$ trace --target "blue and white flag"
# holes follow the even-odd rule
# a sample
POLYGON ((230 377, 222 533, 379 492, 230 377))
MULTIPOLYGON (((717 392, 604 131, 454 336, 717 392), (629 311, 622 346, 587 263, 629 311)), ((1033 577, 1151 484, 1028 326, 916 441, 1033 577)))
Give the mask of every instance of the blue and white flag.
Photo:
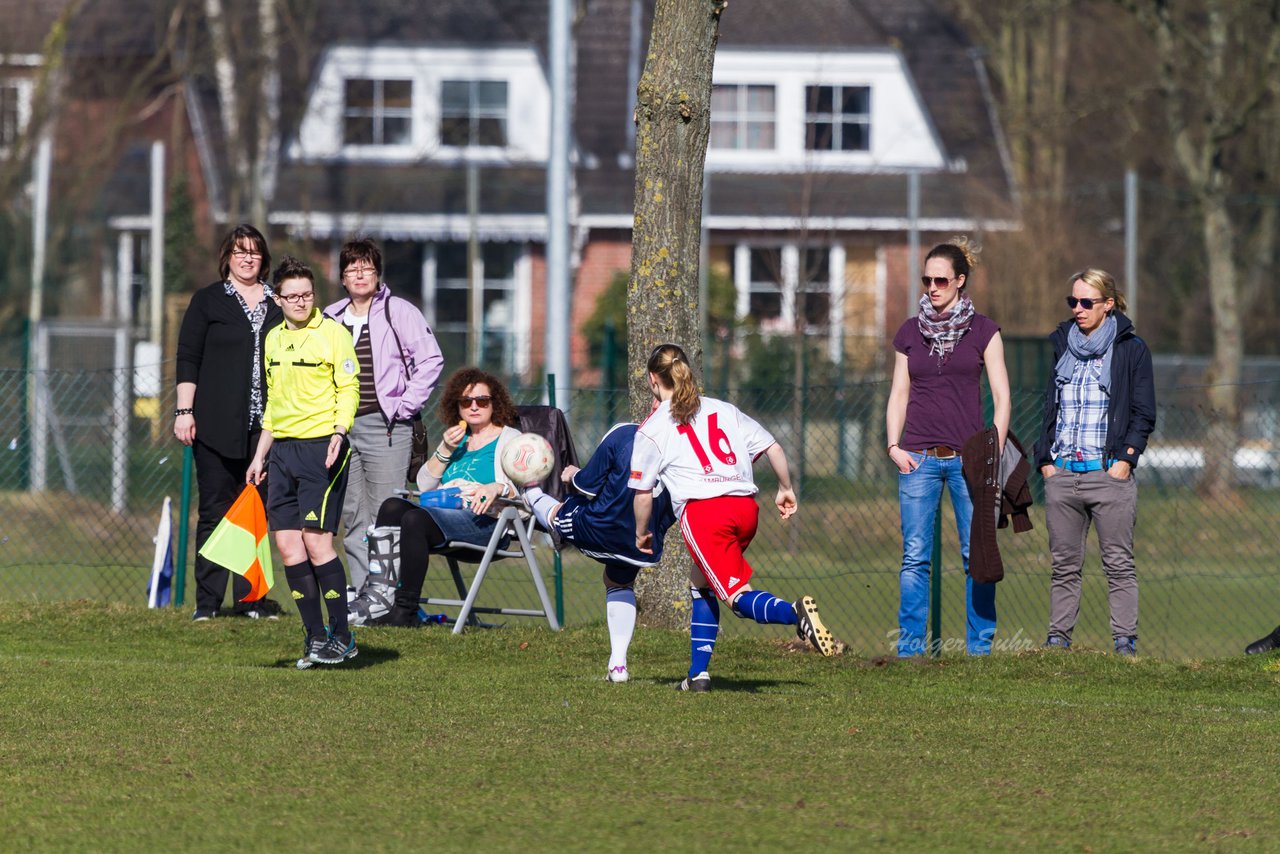
POLYGON ((148 608, 166 607, 170 604, 174 571, 172 542, 171 501, 169 497, 165 497, 160 521, 154 542, 155 546, 152 570, 148 586, 148 608))

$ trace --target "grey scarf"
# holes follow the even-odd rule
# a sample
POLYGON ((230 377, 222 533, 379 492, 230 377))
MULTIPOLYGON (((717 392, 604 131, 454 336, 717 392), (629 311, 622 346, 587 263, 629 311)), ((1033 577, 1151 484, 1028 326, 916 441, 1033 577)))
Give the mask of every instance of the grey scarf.
POLYGON ((1058 388, 1069 383, 1077 364, 1098 358, 1102 359, 1099 386, 1108 396, 1111 382, 1111 363, 1117 328, 1117 322, 1114 315, 1108 315, 1102 323, 1092 334, 1087 336, 1082 332, 1077 324, 1072 324, 1068 333, 1068 347, 1057 363, 1055 369, 1055 381, 1058 388))

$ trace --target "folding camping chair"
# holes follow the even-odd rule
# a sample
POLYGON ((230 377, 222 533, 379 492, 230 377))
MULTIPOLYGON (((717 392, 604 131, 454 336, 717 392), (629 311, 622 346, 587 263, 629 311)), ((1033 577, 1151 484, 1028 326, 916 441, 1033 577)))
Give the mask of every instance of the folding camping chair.
MULTIPOLYGON (((521 518, 519 499, 499 499, 504 505, 489 542, 483 546, 453 540, 436 553, 446 558, 459 598, 426 597, 419 601, 427 604, 460 607, 452 633, 459 634, 466 624, 478 625, 476 613, 545 617, 554 632, 560 628, 537 562, 533 541, 538 529, 535 517, 521 518), (481 606, 476 604, 477 596, 493 561, 506 558, 524 558, 542 606, 541 610, 481 606), (479 562, 470 586, 464 582, 460 564, 479 562)), ((578 464, 576 453, 563 412, 554 407, 538 405, 517 406, 521 431, 538 433, 548 439, 554 452, 555 463, 543 490, 559 499, 564 497, 566 488, 559 478, 565 466, 578 464)))

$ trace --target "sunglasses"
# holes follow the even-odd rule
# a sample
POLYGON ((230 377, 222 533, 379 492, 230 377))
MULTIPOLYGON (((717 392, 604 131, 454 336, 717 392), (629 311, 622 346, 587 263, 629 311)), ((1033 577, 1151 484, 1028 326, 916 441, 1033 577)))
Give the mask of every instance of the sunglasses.
POLYGON ((1075 309, 1078 305, 1086 310, 1092 310, 1095 306, 1105 302, 1105 299, 1100 298, 1096 299, 1092 298, 1077 298, 1073 296, 1066 296, 1066 302, 1070 309, 1075 309))
POLYGON ((473 397, 465 396, 459 397, 459 405, 468 407, 473 404, 482 409, 487 408, 491 405, 492 396, 477 396, 473 397))
POLYGON ((931 284, 940 288, 945 288, 957 277, 937 277, 921 276, 922 286, 928 288, 931 284))

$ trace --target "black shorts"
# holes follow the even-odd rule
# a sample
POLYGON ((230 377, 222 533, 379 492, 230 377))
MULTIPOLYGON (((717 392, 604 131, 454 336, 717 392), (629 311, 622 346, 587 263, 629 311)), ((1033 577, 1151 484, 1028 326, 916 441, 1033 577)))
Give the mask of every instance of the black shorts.
POLYGON ((349 441, 344 437, 341 451, 331 468, 324 467, 330 438, 276 440, 271 448, 267 482, 267 512, 269 527, 273 530, 294 530, 316 528, 333 533, 337 532, 348 479, 350 450, 349 441))

